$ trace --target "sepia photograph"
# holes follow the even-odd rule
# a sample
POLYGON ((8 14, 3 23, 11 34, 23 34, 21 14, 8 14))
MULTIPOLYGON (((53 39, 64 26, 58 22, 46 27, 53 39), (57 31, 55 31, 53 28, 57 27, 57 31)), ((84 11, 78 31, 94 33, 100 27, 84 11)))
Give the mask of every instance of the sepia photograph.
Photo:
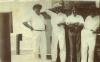
POLYGON ((100 0, 0 0, 0 62, 100 62, 100 0))

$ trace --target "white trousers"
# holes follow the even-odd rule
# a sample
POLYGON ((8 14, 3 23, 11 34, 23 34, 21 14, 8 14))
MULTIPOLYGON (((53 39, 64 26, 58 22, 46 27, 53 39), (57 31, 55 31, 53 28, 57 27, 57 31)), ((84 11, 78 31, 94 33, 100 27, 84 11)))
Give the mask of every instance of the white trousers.
POLYGON ((88 62, 86 61, 91 62, 95 61, 93 60, 94 58, 94 52, 96 41, 96 34, 91 31, 92 30, 83 29, 81 33, 81 62, 88 62))
POLYGON ((63 30, 59 31, 61 32, 53 31, 52 32, 52 38, 51 49, 52 61, 56 61, 57 57, 57 47, 59 41, 60 54, 60 56, 61 62, 65 62, 66 58, 66 50, 65 37, 65 31, 63 30))
POLYGON ((33 31, 33 39, 32 37, 33 45, 33 51, 36 56, 40 53, 42 59, 46 59, 47 47, 46 36, 45 31, 33 31))

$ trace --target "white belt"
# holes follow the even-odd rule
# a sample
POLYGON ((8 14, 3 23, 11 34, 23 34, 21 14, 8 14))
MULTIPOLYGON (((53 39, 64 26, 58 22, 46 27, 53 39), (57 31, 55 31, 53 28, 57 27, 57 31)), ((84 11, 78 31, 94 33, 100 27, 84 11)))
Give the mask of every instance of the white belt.
POLYGON ((33 30, 36 31, 46 31, 44 30, 33 30))

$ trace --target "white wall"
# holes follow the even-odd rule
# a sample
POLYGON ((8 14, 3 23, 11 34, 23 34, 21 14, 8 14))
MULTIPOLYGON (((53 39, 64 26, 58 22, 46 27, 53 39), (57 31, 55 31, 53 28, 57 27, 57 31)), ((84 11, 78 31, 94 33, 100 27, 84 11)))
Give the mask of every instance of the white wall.
MULTIPOLYGON (((31 37, 32 39, 31 35, 32 37, 32 32, 22 24, 23 22, 29 20, 30 16, 32 13, 32 8, 35 3, 33 2, 17 2, 19 3, 12 4, 12 10, 13 14, 12 12, 13 16, 13 29, 15 34, 17 34, 22 33, 23 37, 23 41, 21 43, 21 49, 25 50, 30 49, 34 49, 32 48, 32 44, 31 37)), ((48 5, 48 2, 47 2, 43 0, 44 1, 39 1, 39 3, 43 5, 43 10, 42 11, 44 11, 44 9, 48 8, 49 6, 50 8, 50 2, 48 5), (45 2, 47 5, 44 5, 45 2)), ((12 43, 17 44, 15 42, 12 43)), ((15 49, 14 47, 13 49, 15 49)), ((37 2, 36 1, 36 3, 37 3, 37 2)), ((14 36, 15 36, 15 35, 14 34, 14 36)))
POLYGON ((10 49, 15 50, 16 48, 16 34, 22 33, 23 35, 23 41, 21 43, 21 48, 22 50, 33 49, 31 45, 32 45, 31 37, 32 35, 31 31, 22 24, 24 20, 25 21, 28 20, 28 19, 32 13, 32 9, 33 5, 37 3, 42 4, 43 8, 44 9, 41 11, 45 11, 43 10, 48 8, 51 7, 51 3, 47 0, 41 0, 38 2, 4 2, 0 3, 0 12, 12 12, 13 28, 14 33, 11 34, 11 44, 12 48, 10 49))
POLYGON ((12 16, 13 20, 13 26, 14 34, 11 35, 12 39, 12 49, 15 49, 16 45, 15 36, 17 35, 15 34, 22 33, 24 37, 23 38, 24 41, 20 43, 24 46, 21 46, 22 49, 34 49, 32 48, 31 48, 30 44, 32 44, 30 39, 32 34, 31 35, 31 31, 27 28, 23 26, 22 22, 27 20, 30 16, 32 13, 32 6, 37 3, 39 3, 43 5, 43 9, 46 9, 51 7, 52 6, 50 2, 54 1, 52 0, 40 0, 36 2, 8 2, 0 3, 0 12, 12 12, 13 18, 12 16))
POLYGON ((11 12, 11 6, 10 8, 11 4, 12 3, 0 3, 0 12, 11 12))
POLYGON ((24 49, 34 49, 32 48, 31 48, 30 44, 32 44, 31 41, 31 35, 32 35, 30 30, 27 28, 22 24, 24 20, 25 21, 28 20, 28 19, 32 13, 32 8, 34 4, 38 3, 43 5, 43 9, 49 8, 51 5, 51 3, 47 0, 41 0, 39 1, 35 1, 31 2, 33 1, 27 2, 17 2, 19 1, 15 2, 0 2, 0 12, 12 12, 13 28, 14 33, 12 35, 11 33, 11 38, 12 42, 11 40, 12 48, 12 50, 15 50, 16 48, 16 41, 15 37, 16 39, 16 34, 22 33, 23 35, 23 39, 24 41, 20 43, 22 44, 21 48, 24 49))

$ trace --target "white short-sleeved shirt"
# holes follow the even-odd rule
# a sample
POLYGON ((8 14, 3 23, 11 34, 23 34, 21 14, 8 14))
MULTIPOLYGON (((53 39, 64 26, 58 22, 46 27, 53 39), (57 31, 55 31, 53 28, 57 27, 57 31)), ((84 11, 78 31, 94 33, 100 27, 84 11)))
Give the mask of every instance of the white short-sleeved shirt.
POLYGON ((71 24, 79 23, 80 24, 84 24, 84 20, 82 16, 78 15, 74 16, 72 13, 71 15, 67 17, 65 21, 66 23, 66 25, 71 24))
POLYGON ((37 15, 34 11, 29 21, 28 22, 34 29, 35 30, 45 30, 45 21, 43 16, 41 15, 37 15))
POLYGON ((89 16, 87 16, 87 17, 84 24, 84 28, 92 30, 96 31, 95 30, 99 27, 100 21, 100 20, 99 16, 93 16, 95 17, 89 16))
POLYGON ((58 26, 58 24, 66 22, 64 21, 67 16, 62 13, 59 13, 57 14, 53 12, 48 10, 47 12, 51 17, 51 22, 53 30, 54 31, 62 31, 60 30, 65 28, 62 26, 58 26))

